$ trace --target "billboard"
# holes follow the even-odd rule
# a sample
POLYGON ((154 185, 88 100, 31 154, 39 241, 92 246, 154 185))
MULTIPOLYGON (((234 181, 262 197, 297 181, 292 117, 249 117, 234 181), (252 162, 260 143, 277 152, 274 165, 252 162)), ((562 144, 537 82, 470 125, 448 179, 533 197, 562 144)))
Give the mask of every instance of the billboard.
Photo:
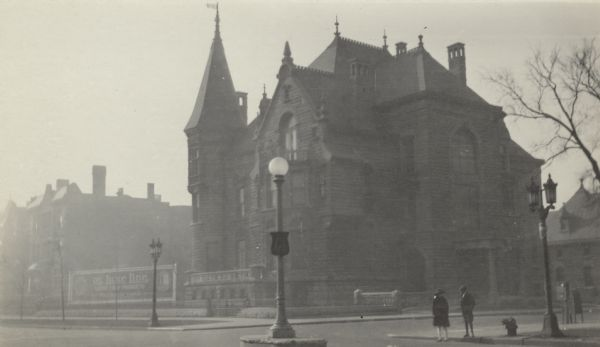
MULTIPOLYGON (((123 303, 152 302, 153 288, 153 266, 129 268, 69 271, 68 292, 68 304, 82 304, 123 303)), ((157 267, 157 274, 156 291, 157 301, 165 302, 176 301, 176 265, 162 265, 157 267)))

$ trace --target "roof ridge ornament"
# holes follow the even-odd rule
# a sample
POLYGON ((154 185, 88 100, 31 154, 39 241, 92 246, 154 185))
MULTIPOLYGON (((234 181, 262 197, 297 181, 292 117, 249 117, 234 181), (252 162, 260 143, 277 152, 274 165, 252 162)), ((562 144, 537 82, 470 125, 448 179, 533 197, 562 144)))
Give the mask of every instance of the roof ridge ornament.
POLYGON ((336 29, 335 28, 335 33, 333 34, 337 37, 340 37, 339 26, 338 17, 336 14, 336 20, 334 24, 336 29))
POLYGON ((423 46, 423 35, 421 34, 420 33, 418 37, 419 41, 418 47, 423 48, 424 44, 423 46))

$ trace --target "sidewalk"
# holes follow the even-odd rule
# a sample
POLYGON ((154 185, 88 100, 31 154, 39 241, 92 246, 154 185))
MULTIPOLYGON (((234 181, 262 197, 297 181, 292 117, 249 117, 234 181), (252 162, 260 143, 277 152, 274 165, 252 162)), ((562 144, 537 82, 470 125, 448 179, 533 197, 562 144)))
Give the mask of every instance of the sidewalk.
POLYGON ((600 323, 586 323, 584 324, 577 324, 561 325, 561 330, 566 337, 560 338, 549 338, 541 337, 539 334, 541 328, 540 324, 529 324, 518 327, 520 331, 519 336, 513 337, 504 336, 486 337, 481 338, 481 341, 470 341, 466 338, 461 341, 466 342, 470 342, 494 344, 524 345, 537 346, 577 347, 582 346, 600 346, 600 323))
MULTIPOLYGON (((486 327, 475 329, 478 336, 461 338, 457 337, 450 337, 448 341, 478 344, 502 345, 521 346, 519 345, 538 346, 577 347, 583 347, 600 346, 600 323, 593 323, 561 325, 561 330, 566 337, 560 338, 546 338, 540 336, 541 323, 533 324, 519 324, 518 336, 512 337, 504 335, 499 335, 499 327, 486 327)), ((407 340, 415 340, 432 339, 431 334, 418 334, 418 333, 410 336, 394 334, 388 334, 389 337, 407 340)), ((464 331, 460 329, 449 330, 449 336, 461 335, 464 331)))

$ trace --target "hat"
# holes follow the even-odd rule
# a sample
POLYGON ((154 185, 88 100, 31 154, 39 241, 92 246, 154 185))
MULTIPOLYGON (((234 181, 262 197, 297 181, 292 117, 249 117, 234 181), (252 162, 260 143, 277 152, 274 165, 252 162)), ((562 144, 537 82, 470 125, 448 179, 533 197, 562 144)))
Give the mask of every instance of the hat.
POLYGON ((445 291, 443 289, 439 288, 438 288, 435 293, 435 295, 440 295, 445 293, 445 291))

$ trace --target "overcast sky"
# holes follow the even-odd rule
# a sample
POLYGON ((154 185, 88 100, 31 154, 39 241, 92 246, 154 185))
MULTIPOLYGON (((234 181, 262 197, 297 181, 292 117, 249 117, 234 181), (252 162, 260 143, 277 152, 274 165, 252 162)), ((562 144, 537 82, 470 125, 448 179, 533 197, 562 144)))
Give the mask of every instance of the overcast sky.
MULTIPOLYGON (((42 193, 46 183, 55 183, 56 178, 66 178, 77 183, 84 192, 91 192, 91 168, 93 164, 107 165, 107 193, 113 196, 120 186, 131 196, 145 196, 146 182, 155 182, 157 194, 173 204, 188 204, 186 139, 183 130, 194 104, 214 31, 214 11, 206 7, 206 0, 87 0, 83 1, 1 0, 0 8, 0 210, 9 198, 22 205, 32 196, 42 193)), ((416 46, 418 34, 423 33, 425 48, 446 67, 446 46, 458 41, 466 44, 467 78, 469 85, 490 103, 499 104, 499 94, 483 78, 484 72, 505 68, 513 69, 519 75, 533 47, 551 48, 557 45, 569 48, 583 39, 600 36, 600 2, 578 4, 538 2, 527 4, 512 2, 485 3, 449 2, 421 4, 395 1, 273 1, 221 1, 221 33, 236 90, 249 92, 249 118, 254 117, 264 82, 270 96, 273 90, 285 40, 289 40, 295 64, 307 65, 333 40, 334 20, 338 14, 342 36, 381 46, 383 30, 387 30, 389 46, 398 41, 407 41, 410 48, 416 46)), ((579 185, 578 178, 587 167, 581 158, 573 156, 556 162, 548 168, 559 183, 559 199, 568 198, 579 185)), ((539 128, 508 122, 512 138, 528 150, 541 135, 539 128)))

